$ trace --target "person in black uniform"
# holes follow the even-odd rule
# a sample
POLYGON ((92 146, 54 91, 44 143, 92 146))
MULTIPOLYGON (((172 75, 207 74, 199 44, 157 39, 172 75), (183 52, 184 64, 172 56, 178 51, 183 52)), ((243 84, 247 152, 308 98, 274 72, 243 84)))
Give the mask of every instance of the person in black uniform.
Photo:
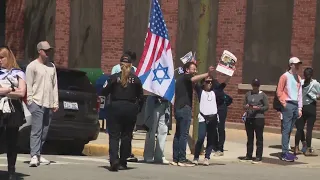
POLYGON ((0 136, 4 134, 6 137, 7 151, 8 171, 9 175, 8 179, 13 180, 17 179, 15 168, 18 150, 17 146, 19 134, 19 127, 25 123, 25 118, 24 114, 21 100, 24 96, 26 92, 26 81, 24 72, 18 66, 14 55, 11 50, 7 47, 0 47, 0 65, 2 69, 0 71, 0 100, 3 105, 0 110, 0 136))
POLYGON ((131 147, 132 135, 138 113, 141 111, 143 104, 143 92, 142 85, 140 79, 136 75, 132 73, 131 69, 132 65, 132 60, 129 54, 124 54, 120 60, 121 72, 111 75, 104 85, 104 89, 102 91, 102 95, 106 96, 110 95, 111 102, 108 111, 108 116, 107 121, 109 133, 109 153, 110 159, 111 171, 118 171, 120 167, 120 169, 127 169, 127 159, 131 154, 131 147), (120 153, 120 160, 118 155, 119 151, 119 142, 121 138, 120 153))

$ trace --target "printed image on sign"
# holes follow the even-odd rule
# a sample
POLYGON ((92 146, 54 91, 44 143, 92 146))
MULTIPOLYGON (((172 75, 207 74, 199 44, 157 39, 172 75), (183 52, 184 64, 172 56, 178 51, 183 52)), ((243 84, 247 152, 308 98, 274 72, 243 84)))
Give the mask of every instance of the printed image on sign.
POLYGON ((216 69, 217 71, 227 75, 230 76, 232 76, 236 68, 235 67, 237 60, 237 58, 230 52, 226 50, 225 49, 221 57, 221 60, 220 60, 216 69))
POLYGON ((187 54, 180 58, 180 60, 184 63, 182 64, 186 64, 186 63, 191 61, 193 57, 193 55, 192 51, 188 52, 187 54))
POLYGON ((105 106, 105 98, 106 100, 105 96, 99 96, 100 100, 100 107, 102 110, 105 106))
POLYGON ((65 101, 63 102, 64 106, 64 109, 69 110, 79 110, 78 105, 78 103, 74 102, 69 102, 65 101))

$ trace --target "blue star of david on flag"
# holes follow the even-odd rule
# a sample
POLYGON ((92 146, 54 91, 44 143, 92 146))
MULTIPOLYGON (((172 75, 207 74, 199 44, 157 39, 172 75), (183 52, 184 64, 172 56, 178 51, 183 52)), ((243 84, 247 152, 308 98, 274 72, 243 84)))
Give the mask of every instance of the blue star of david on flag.
POLYGON ((170 79, 169 75, 168 74, 168 67, 164 67, 159 63, 156 69, 153 70, 154 75, 154 79, 153 77, 152 81, 156 81, 160 84, 162 84, 163 80, 170 79), (161 72, 162 70, 163 74, 162 77, 158 77, 160 76, 157 76, 162 74, 161 72), (159 71, 159 75, 158 73, 159 71))

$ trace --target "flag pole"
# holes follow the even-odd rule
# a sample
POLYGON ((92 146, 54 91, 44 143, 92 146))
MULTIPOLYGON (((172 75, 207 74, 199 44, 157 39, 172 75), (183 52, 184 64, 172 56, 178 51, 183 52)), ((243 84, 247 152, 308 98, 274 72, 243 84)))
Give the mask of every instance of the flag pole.
MULTIPOLYGON (((208 44, 208 37, 210 25, 210 4, 211 0, 201 0, 200 2, 200 6, 199 27, 198 38, 197 55, 197 59, 198 69, 200 73, 203 73, 207 72, 207 68, 208 62, 207 64, 208 44)), ((196 142, 198 138, 198 123, 199 105, 199 101, 195 99, 194 104, 193 124, 193 128, 192 141, 193 147, 195 147, 196 142)), ((192 149, 190 150, 194 153, 194 148, 190 148, 192 149)))

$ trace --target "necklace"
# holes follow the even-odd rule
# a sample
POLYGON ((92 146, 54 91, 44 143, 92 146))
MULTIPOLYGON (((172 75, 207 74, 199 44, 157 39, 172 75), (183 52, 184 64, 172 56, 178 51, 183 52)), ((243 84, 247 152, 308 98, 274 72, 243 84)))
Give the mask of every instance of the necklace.
POLYGON ((213 101, 212 100, 211 92, 206 92, 207 96, 207 100, 209 101, 213 101))

